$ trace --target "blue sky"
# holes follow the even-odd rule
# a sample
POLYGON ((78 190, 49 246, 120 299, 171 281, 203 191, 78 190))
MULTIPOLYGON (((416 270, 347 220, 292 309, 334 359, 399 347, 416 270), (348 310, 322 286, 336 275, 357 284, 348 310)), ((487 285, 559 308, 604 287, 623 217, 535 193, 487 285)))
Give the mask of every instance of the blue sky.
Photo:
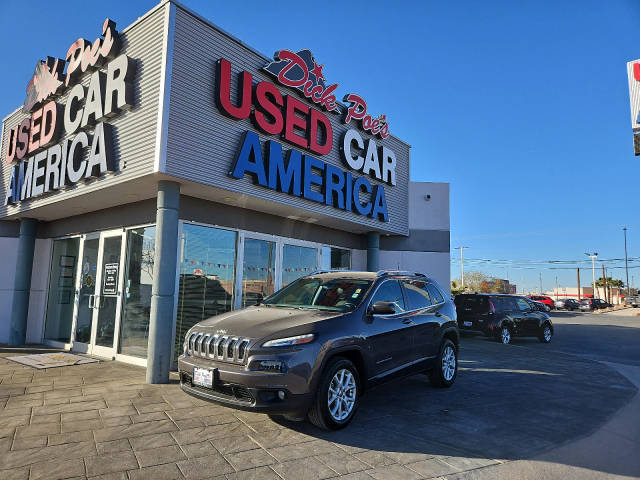
MULTIPOLYGON (((295 2, 202 2, 186 0, 185 4, 268 56, 280 48, 310 48, 322 64, 328 81, 340 83, 340 91, 355 91, 365 97, 372 112, 386 113, 393 133, 412 144, 412 180, 451 182, 451 246, 470 245, 464 256, 473 259, 509 259, 511 266, 479 264, 475 267, 534 289, 541 273, 545 290, 557 282, 566 286, 575 284, 575 270, 552 270, 518 262, 556 260, 585 260, 583 279, 590 277, 590 263, 583 253, 594 250, 607 259, 624 257, 622 225, 628 226, 629 256, 640 257, 640 222, 637 188, 640 177, 640 160, 633 157, 625 62, 640 58, 640 43, 637 38, 640 21, 640 3, 636 0, 590 1, 324 2, 314 11, 311 4, 295 2)), ((0 5, 0 113, 4 116, 23 102, 25 87, 37 59, 64 53, 71 42, 81 36, 92 41, 104 18, 110 15, 122 29, 157 3, 152 1, 64 2, 64 7, 51 8, 46 1, 4 2, 0 5)), ((640 268, 630 271, 640 286, 640 268)), ((624 278, 624 270, 613 269, 614 277, 624 278)), ((452 276, 457 276, 459 265, 453 262, 452 276)))

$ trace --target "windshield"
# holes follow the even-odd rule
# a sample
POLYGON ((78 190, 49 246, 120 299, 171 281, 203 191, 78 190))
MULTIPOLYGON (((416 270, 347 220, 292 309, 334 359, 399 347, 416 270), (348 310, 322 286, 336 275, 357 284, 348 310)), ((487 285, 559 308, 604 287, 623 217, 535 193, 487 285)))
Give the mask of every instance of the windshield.
POLYGON ((300 278, 264 301, 264 305, 284 307, 306 308, 339 311, 349 311, 354 309, 360 304, 372 282, 364 279, 348 279, 342 278, 336 279, 310 278, 300 278))

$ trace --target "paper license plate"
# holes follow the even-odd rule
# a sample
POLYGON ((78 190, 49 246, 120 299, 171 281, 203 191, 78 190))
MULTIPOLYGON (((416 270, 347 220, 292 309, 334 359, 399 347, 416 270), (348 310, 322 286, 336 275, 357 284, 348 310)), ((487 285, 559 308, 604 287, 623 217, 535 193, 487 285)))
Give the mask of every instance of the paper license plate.
POLYGON ((468 327, 472 326, 472 322, 470 321, 464 321, 464 326, 468 327))
POLYGON ((213 370, 198 368, 194 368, 193 381, 194 385, 196 385, 209 388, 213 388, 213 370))

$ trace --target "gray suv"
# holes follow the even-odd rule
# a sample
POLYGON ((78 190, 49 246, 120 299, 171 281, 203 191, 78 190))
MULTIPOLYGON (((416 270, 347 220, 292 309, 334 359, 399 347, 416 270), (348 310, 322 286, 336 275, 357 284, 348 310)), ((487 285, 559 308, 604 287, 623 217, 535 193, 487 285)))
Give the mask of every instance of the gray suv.
POLYGON ((450 387, 456 379, 459 335, 455 307, 437 283, 421 274, 395 271, 367 272, 334 271, 315 273, 297 280, 255 306, 215 316, 197 324, 186 334, 183 353, 178 360, 181 386, 184 391, 195 396, 237 408, 300 419, 305 417, 322 429, 338 429, 347 425, 355 414, 362 394, 373 386, 398 377, 419 373, 428 373, 431 383, 438 387, 450 387))

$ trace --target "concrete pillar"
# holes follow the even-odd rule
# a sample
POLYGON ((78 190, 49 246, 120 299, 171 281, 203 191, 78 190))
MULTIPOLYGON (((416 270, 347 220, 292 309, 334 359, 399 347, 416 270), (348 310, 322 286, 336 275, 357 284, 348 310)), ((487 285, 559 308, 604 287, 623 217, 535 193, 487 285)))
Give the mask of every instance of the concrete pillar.
POLYGON ((379 270, 379 254, 380 234, 377 232, 367 232, 367 271, 375 272, 379 270))
POLYGON ((168 181, 158 181, 156 224, 155 251, 148 345, 146 381, 153 384, 168 383, 171 364, 174 308, 178 237, 180 187, 179 183, 168 181))
POLYGON ((37 220, 29 218, 25 218, 21 220, 16 263, 16 271, 14 283, 14 290, 11 314, 11 320, 9 342, 10 346, 24 345, 26 341, 27 320, 28 316, 30 291, 35 243, 37 220))

